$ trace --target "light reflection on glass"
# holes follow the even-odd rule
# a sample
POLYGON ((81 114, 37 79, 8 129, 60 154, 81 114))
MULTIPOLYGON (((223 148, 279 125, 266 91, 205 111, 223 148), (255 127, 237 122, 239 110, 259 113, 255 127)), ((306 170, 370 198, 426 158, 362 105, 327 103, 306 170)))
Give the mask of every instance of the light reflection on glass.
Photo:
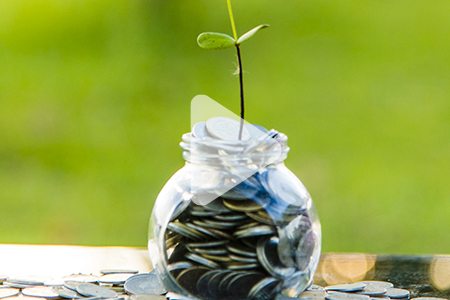
POLYGON ((344 254, 340 255, 338 254, 324 255, 319 264, 317 277, 323 277, 321 278, 315 278, 317 283, 324 281, 325 284, 329 285, 346 283, 373 279, 375 268, 376 255, 357 254, 344 254))
POLYGON ((450 289, 450 258, 447 256, 435 256, 432 261, 429 268, 429 275, 431 283, 435 286, 438 290, 443 291, 450 289))

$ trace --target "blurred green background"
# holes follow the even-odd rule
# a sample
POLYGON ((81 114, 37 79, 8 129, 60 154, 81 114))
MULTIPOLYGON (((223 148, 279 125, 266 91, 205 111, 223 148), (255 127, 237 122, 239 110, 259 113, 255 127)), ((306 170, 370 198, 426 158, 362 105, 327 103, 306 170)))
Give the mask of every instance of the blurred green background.
MULTIPOLYGON (((234 50, 206 51, 196 45, 196 36, 205 30, 231 33, 225 0, 115 0, 0 0, 0 243, 33 243, 146 246, 147 224, 156 195, 173 173, 183 165, 179 143, 183 133, 190 131, 190 101, 196 94, 206 94, 235 112, 239 113, 239 93, 234 50)), ((372 253, 448 253, 450 220, 450 3, 446 1, 390 0, 284 0, 232 1, 239 35, 263 22, 271 25, 242 46, 246 100, 246 120, 287 133, 291 149, 286 165, 306 184, 318 209, 323 231, 323 251, 362 251, 372 253)))

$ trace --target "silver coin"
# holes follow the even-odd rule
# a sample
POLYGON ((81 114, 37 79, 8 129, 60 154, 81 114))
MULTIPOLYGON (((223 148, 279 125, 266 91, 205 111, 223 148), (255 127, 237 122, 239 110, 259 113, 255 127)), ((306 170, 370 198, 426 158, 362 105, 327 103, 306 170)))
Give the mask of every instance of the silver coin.
POLYGON ((10 278, 6 281, 9 283, 11 283, 21 285, 26 285, 30 286, 31 285, 33 286, 44 285, 44 281, 43 281, 36 279, 21 277, 23 278, 10 278))
POLYGON ((208 132, 206 128, 206 122, 199 122, 194 125, 192 129, 192 133, 195 138, 204 139, 208 138, 212 138, 212 137, 208 132))
POLYGON ((8 287, 11 288, 23 289, 24 288, 33 287, 37 285, 28 285, 15 283, 11 283, 7 281, 6 281, 2 283, 4 284, 3 285, 8 287))
POLYGON ((61 298, 74 299, 75 299, 84 298, 75 291, 62 287, 52 287, 53 291, 58 294, 61 298))
POLYGON ((196 230, 189 227, 182 223, 178 222, 170 222, 167 226, 168 229, 173 231, 184 236, 184 237, 195 240, 198 240, 206 238, 206 235, 196 230))
POLYGON ((182 262, 178 262, 171 264, 170 263, 167 267, 168 271, 171 272, 177 270, 187 269, 193 267, 193 264, 189 262, 185 261, 180 261, 182 262))
POLYGON ((244 124, 245 128, 249 131, 252 140, 259 140, 266 137, 267 135, 268 130, 265 128, 259 125, 255 124, 244 124))
MULTIPOLYGON (((214 117, 209 119, 206 123, 206 128, 209 134, 214 137, 222 140, 235 141, 239 139, 240 126, 240 122, 229 118, 223 117, 214 117)), ((246 127, 242 127, 242 133, 241 140, 245 141, 250 139, 251 136, 246 127)))
POLYGON ((130 294, 149 294, 160 295, 166 293, 163 283, 159 279, 156 274, 144 274, 142 275, 136 275, 131 277, 125 282, 124 287, 125 291, 130 294))
POLYGON ((65 281, 75 281, 89 283, 94 283, 98 282, 98 278, 100 277, 90 274, 71 274, 73 275, 66 276, 62 278, 65 281))
POLYGON ((295 273, 296 269, 293 267, 287 267, 283 265, 279 258, 278 249, 278 245, 279 241, 278 237, 274 237, 268 238, 263 238, 259 239, 256 250, 258 259, 261 264, 268 273, 273 276, 277 278, 286 278, 291 277, 295 273))
POLYGON ((357 293, 370 296, 379 296, 385 294, 387 291, 388 290, 384 288, 380 288, 375 286, 369 286, 365 285, 367 286, 361 291, 357 293))
POLYGON ((362 291, 366 286, 366 284, 361 282, 356 282, 358 283, 351 283, 335 285, 325 287, 325 290, 328 291, 332 291, 349 292, 353 292, 362 291))
POLYGON ((52 287, 39 286, 37 287, 26 288, 22 290, 22 294, 26 296, 34 297, 49 298, 58 298, 59 294, 54 291, 52 287))
POLYGON ((409 297, 410 293, 409 291, 405 289, 393 288, 389 288, 383 296, 385 296, 394 299, 398 299, 405 298, 409 297))
POLYGON ((209 268, 220 268, 220 265, 213 261, 204 257, 192 253, 188 253, 187 255, 186 253, 186 258, 190 259, 191 260, 209 268))
POLYGON ((207 248, 220 246, 225 245, 229 243, 229 240, 219 240, 217 241, 198 242, 188 243, 186 243, 186 246, 192 248, 207 248))
POLYGON ((1 283, 7 280, 8 278, 8 276, 0 275, 0 283, 1 283))
POLYGON ((78 285, 76 291, 80 294, 87 297, 92 297, 111 298, 115 298, 119 295, 115 292, 110 289, 89 283, 83 283, 79 285, 78 285))
MULTIPOLYGON (((185 225, 204 234, 205 234, 214 238, 220 238, 220 236, 212 232, 208 229, 201 226, 196 225, 191 223, 186 223, 185 225)), ((195 220, 193 221, 198 221, 196 220, 195 220)))
POLYGON ((231 260, 240 262, 249 263, 258 263, 258 260, 255 258, 250 257, 246 256, 242 256, 233 254, 229 254, 228 256, 231 260))
MULTIPOLYGON (((251 200, 237 200, 223 199, 223 204, 228 208, 234 211, 243 212, 251 212, 260 210, 264 208, 261 204, 251 200)), ((262 203, 266 206, 267 206, 268 203, 262 203)))
POLYGON ((188 248, 191 252, 199 254, 216 255, 224 255, 228 254, 228 251, 224 248, 188 248))
POLYGON ((210 228, 207 230, 218 236, 218 238, 224 238, 230 240, 235 240, 236 238, 228 233, 224 231, 216 229, 210 228))
POLYGON ((233 242, 230 244, 226 245, 226 248, 232 253, 239 255, 245 256, 252 257, 256 258, 257 256, 255 249, 249 247, 237 241, 238 242, 233 242))
POLYGON ((385 289, 392 288, 395 286, 391 283, 386 281, 359 281, 361 282, 365 284, 366 284, 366 288, 371 287, 383 288, 385 289))
POLYGON ((252 212, 246 212, 246 215, 251 218, 261 223, 268 225, 274 225, 274 222, 270 217, 267 212, 263 210, 258 210, 260 211, 252 212))
POLYGON ((230 257, 223 255, 218 255, 202 254, 201 256, 207 259, 217 262, 232 262, 232 259, 230 257))
POLYGON ((274 291, 275 286, 280 282, 276 279, 272 277, 267 277, 262 279, 252 287, 247 296, 250 299, 256 298, 257 299, 269 299, 273 296, 275 292, 274 291))
POLYGON ((101 274, 105 275, 112 274, 123 273, 136 274, 140 272, 138 270, 124 269, 104 269, 100 271, 101 274))
POLYGON ((325 298, 327 300, 370 300, 370 297, 366 295, 357 294, 353 293, 340 292, 330 291, 325 298))
POLYGON ((225 221, 235 221, 248 219, 246 214, 238 213, 229 213, 227 214, 216 214, 212 217, 218 220, 225 221))
POLYGON ((19 294, 20 290, 15 288, 1 288, 0 291, 0 298, 5 298, 14 296, 19 294))
POLYGON ((242 224, 242 221, 220 221, 204 219, 203 221, 199 220, 193 220, 193 223, 199 226, 205 227, 207 228, 228 229, 238 226, 242 224))
POLYGON ((250 270, 261 268, 259 263, 251 263, 233 262, 235 261, 231 262, 226 264, 228 269, 231 270, 237 271, 250 270))
POLYGON ((251 227, 253 228, 244 229, 237 231, 233 234, 238 238, 241 238, 257 236, 261 236, 274 234, 276 231, 273 226, 264 225, 260 225, 262 226, 251 227))
POLYGON ((79 281, 75 281, 67 280, 69 281, 64 281, 64 282, 63 286, 68 289, 75 291, 76 291, 77 286, 83 283, 84 282, 79 281))
POLYGON ((99 283, 107 283, 115 285, 121 284, 125 283, 126 280, 132 276, 133 276, 133 273, 111 273, 109 274, 108 274, 101 276, 98 280, 99 283))

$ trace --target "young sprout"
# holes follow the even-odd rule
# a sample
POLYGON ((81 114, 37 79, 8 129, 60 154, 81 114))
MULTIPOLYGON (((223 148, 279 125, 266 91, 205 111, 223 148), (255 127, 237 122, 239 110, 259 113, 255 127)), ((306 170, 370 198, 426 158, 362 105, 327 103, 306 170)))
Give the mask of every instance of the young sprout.
POLYGON ((242 35, 238 38, 236 32, 232 11, 231 4, 230 0, 227 0, 228 10, 230 18, 231 25, 233 33, 233 37, 223 33, 209 32, 205 32, 200 34, 197 39, 198 44, 201 48, 209 50, 215 50, 226 49, 234 46, 236 47, 238 64, 238 69, 240 88, 240 104, 241 108, 240 119, 241 117, 239 135, 238 139, 241 140, 242 136, 243 125, 244 117, 244 101, 243 78, 243 72, 241 56, 240 51, 240 44, 249 39, 255 35, 261 29, 269 27, 269 25, 265 24, 259 25, 247 32, 242 35))

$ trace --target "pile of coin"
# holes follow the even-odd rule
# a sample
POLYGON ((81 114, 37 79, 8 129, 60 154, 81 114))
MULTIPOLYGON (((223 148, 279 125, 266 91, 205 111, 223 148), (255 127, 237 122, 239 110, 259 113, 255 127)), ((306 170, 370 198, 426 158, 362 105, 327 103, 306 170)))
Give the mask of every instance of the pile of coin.
POLYGON ((160 296, 166 293, 163 285, 154 272, 148 273, 140 273, 134 270, 117 270, 102 270, 100 276, 89 274, 73 274, 56 280, 46 276, 26 276, 11 278, 4 276, 0 276, 0 298, 15 299, 25 300, 27 298, 66 299, 119 299, 126 300, 129 298, 133 300, 166 300, 165 296, 160 296))
POLYGON ((306 190, 297 178, 283 165, 260 165, 248 175, 240 176, 233 159, 241 159, 253 167, 253 162, 263 156, 256 149, 262 149, 258 145, 283 136, 273 129, 269 131, 258 125, 247 124, 242 131, 242 141, 255 141, 247 144, 237 142, 233 149, 233 141, 238 140, 239 122, 223 117, 217 117, 197 124, 193 127, 192 136, 200 145, 198 155, 204 155, 208 157, 219 156, 222 168, 215 167, 209 174, 212 179, 200 175, 201 181, 178 186, 177 190, 184 195, 182 200, 174 210, 165 232, 165 246, 167 261, 167 270, 180 287, 190 294, 202 300, 241 299, 272 299, 280 290, 292 288, 287 281, 295 285, 302 281, 303 286, 298 286, 299 292, 304 290, 312 277, 313 254, 318 259, 320 244, 320 238, 314 225, 315 220, 310 211, 311 200, 306 190), (208 148, 202 148, 202 141, 207 141, 208 148), (235 182, 231 186, 221 187, 231 182, 235 182), (220 179, 214 182, 217 173, 220 179), (246 149, 248 144, 251 150, 246 149))

